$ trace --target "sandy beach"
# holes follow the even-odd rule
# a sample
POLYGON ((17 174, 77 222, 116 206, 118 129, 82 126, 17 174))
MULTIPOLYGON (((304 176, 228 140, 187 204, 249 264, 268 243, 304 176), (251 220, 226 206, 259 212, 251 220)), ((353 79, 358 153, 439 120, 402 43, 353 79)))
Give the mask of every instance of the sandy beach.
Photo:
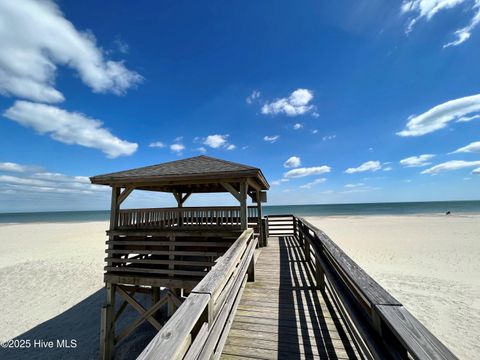
MULTIPOLYGON (((312 217, 307 219, 322 229, 371 275, 400 301, 462 359, 474 359, 480 351, 480 279, 478 275, 480 271, 480 215, 453 216, 379 216, 357 217, 312 217)), ((0 239, 2 258, 0 273, 2 324, 0 328, 0 341, 17 337, 27 339, 77 339, 79 345, 74 349, 57 349, 55 358, 94 358, 98 356, 99 310, 105 299, 102 280, 106 222, 82 223, 0 225, 0 239)), ((48 351, 15 350, 1 349, 1 357, 7 359, 23 357, 45 359, 48 351)))

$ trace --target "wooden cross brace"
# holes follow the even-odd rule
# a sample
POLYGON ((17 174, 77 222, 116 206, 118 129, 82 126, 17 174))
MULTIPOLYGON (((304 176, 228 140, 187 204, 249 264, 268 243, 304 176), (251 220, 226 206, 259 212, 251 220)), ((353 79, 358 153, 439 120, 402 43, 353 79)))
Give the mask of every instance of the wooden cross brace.
POLYGON ((182 304, 183 300, 175 294, 169 289, 168 288, 168 293, 167 295, 173 303, 177 308, 182 304))
POLYGON ((118 294, 135 309, 140 313, 140 317, 135 320, 120 333, 115 339, 115 344, 121 341, 140 325, 145 320, 149 322, 158 330, 162 329, 162 324, 159 323, 153 316, 158 309, 164 304, 165 304, 169 297, 164 297, 154 304, 150 309, 146 309, 140 304, 129 294, 120 286, 118 286, 117 289, 118 294))

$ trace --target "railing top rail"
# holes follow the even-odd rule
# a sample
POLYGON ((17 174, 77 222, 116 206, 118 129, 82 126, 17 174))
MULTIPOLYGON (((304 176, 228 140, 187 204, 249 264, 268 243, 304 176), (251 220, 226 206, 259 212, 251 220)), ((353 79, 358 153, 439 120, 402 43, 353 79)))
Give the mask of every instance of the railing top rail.
MULTIPOLYGON (((177 210, 181 211, 200 210, 235 210, 240 209, 240 206, 205 206, 203 207, 184 207, 180 208, 176 207, 156 208, 136 208, 122 209, 118 210, 121 212, 138 211, 166 211, 177 210)), ((247 207, 251 209, 256 209, 257 207, 258 206, 253 206, 251 205, 247 207)))
POLYGON ((283 215, 275 214, 272 214, 264 216, 267 218, 274 218, 278 217, 282 218, 293 217, 295 216, 292 214, 281 214, 283 215))
POLYGON ((211 294, 214 299, 219 291, 227 281, 229 275, 236 264, 236 261, 241 255, 249 238, 251 238, 253 234, 253 229, 246 229, 239 237, 229 248, 213 268, 209 272, 191 292, 211 294))
POLYGON ((401 305, 401 303, 397 300, 380 285, 343 251, 336 243, 331 240, 329 236, 306 220, 301 217, 296 217, 315 234, 324 247, 325 250, 335 261, 352 283, 359 291, 368 302, 370 306, 379 305, 401 305))

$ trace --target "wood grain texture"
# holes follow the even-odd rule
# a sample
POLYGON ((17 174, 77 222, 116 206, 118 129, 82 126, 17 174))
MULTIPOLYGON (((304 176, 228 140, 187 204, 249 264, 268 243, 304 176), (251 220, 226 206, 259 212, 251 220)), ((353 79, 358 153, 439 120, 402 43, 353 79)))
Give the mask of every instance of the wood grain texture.
POLYGON ((262 249, 256 264, 256 281, 246 285, 222 354, 222 359, 246 359, 250 358, 263 359, 348 359, 361 358, 350 336, 345 330, 342 320, 323 293, 315 289, 315 276, 305 264, 299 244, 291 237, 269 238, 269 246, 262 249))
POLYGON ((205 294, 190 294, 184 302, 165 325, 159 335, 154 338, 144 350, 137 359, 142 360, 150 359, 155 360, 164 360, 179 359, 183 357, 188 348, 189 343, 185 347, 185 339, 189 339, 192 330, 210 300, 210 296, 205 294), (184 321, 188 319, 191 321, 184 321))
POLYGON ((391 306, 379 305, 376 308, 380 315, 386 322, 393 333, 399 338, 410 354, 414 359, 431 360, 452 360, 458 358, 447 348, 405 308, 402 306, 391 306))

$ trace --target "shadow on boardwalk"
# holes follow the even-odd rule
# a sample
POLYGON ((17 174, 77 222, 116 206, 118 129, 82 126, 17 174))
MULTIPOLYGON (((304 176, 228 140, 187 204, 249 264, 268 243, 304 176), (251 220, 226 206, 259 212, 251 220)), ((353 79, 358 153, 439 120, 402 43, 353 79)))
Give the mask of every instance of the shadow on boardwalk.
MULTIPOLYGON (((15 338, 17 340, 30 340, 32 347, 21 349, 0 348, 0 359, 5 360, 28 359, 28 360, 45 359, 51 360, 56 359, 99 359, 100 310, 106 299, 106 293, 104 289, 100 289, 74 306, 55 317, 31 329, 15 338), (77 347, 73 348, 57 347, 57 340, 76 340, 77 347), (53 341, 53 348, 39 348, 33 346, 34 340, 40 340, 44 342, 53 341)), ((156 333, 150 324, 144 323, 129 337, 118 346, 116 359, 135 359, 156 333)), ((121 326, 135 318, 137 313, 129 307, 122 316, 121 326)), ((25 316, 28 316, 28 309, 25 309, 25 316)), ((137 299, 142 300, 140 295, 137 299)))
POLYGON ((305 261, 303 249, 294 237, 279 237, 280 260, 279 309, 278 333, 279 351, 278 359, 316 359, 320 358, 331 359, 356 359, 361 358, 355 351, 351 343, 351 338, 347 336, 339 317, 325 292, 315 291, 315 280, 312 273, 312 269, 309 269, 305 261))
POLYGON ((262 248, 260 256, 256 264, 256 283, 247 283, 234 320, 222 355, 223 359, 324 359, 363 359, 331 301, 327 292, 317 290, 313 273, 305 261, 303 250, 297 240, 291 236, 271 237, 267 248, 262 248))

